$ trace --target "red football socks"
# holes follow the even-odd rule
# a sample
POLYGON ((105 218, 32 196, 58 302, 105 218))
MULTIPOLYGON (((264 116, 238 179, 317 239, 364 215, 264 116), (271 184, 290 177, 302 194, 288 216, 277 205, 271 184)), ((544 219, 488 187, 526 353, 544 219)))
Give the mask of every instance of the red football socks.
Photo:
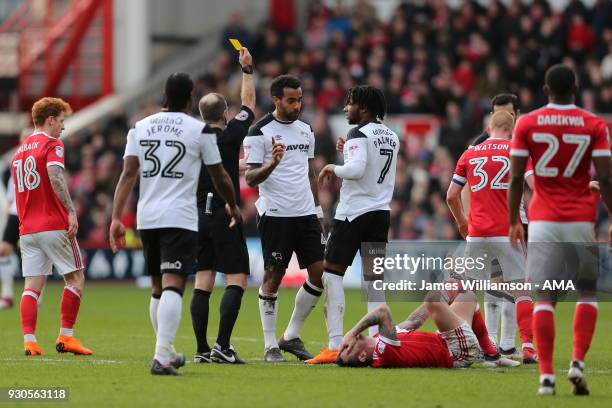
POLYGON ((594 334, 598 311, 596 302, 579 302, 576 305, 573 323, 573 349, 572 360, 576 360, 584 362, 585 356, 590 346, 594 334))
POLYGON ((521 342, 524 346, 533 348, 533 304, 532 299, 528 296, 521 296, 516 299, 516 316, 521 342))
MULTIPOLYGON (((61 301, 60 309, 61 311, 61 329, 72 329, 76 321, 80 305, 81 300, 79 295, 76 289, 70 286, 66 286, 64 289, 61 301)), ((71 333, 67 333, 65 334, 71 335, 71 333)))
POLYGON ((483 316, 482 315, 479 308, 477 308, 473 316, 472 324, 472 328, 478 340, 480 346, 483 352, 488 355, 497 355, 498 353, 497 349, 490 339, 483 316))
POLYGON ((555 306, 550 302, 536 302, 533 315, 533 322, 534 336, 536 344, 540 370, 540 374, 545 375, 554 375, 553 362, 553 354, 555 334, 555 327, 554 316, 555 306))
POLYGON ((31 335, 35 334, 37 318, 38 304, 37 302, 41 292, 37 290, 26 288, 22 295, 20 305, 20 311, 22 326, 22 331, 24 335, 31 335))

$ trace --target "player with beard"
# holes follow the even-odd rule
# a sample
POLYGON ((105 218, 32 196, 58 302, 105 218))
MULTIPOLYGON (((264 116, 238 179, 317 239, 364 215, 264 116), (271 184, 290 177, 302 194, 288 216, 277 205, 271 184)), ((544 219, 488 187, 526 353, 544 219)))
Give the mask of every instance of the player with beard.
POLYGON ((299 336, 305 320, 315 306, 323 291, 322 275, 325 238, 323 234, 323 212, 318 202, 317 180, 313 166, 315 139, 311 126, 299 119, 302 105, 301 81, 289 75, 282 75, 273 80, 270 89, 275 109, 257 122, 250 130, 244 141, 247 168, 245 176, 250 187, 259 186, 259 198, 256 203, 265 270, 262 284, 259 290, 259 306, 265 342, 264 360, 268 362, 285 362, 280 350, 291 353, 303 361, 312 358, 299 336), (280 340, 275 339, 278 308, 277 293, 291 257, 295 251, 300 268, 308 270, 308 278, 296 295, 294 310, 287 328, 280 340))

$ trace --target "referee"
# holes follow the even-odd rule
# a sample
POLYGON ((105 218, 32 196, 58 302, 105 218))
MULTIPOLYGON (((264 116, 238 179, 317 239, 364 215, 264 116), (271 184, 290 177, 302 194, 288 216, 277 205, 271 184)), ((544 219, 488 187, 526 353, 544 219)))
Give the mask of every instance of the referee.
MULTIPOLYGON (((200 173, 199 184, 197 193, 199 226, 198 251, 198 261, 195 285, 191 306, 192 323, 197 343, 197 352, 194 358, 195 363, 207 363, 212 361, 220 363, 244 364, 230 344, 230 337, 238 315, 249 272, 249 257, 241 224, 229 228, 231 219, 225 209, 225 203, 214 188, 212 181, 207 171, 203 168, 200 173), (220 319, 217 340, 211 350, 207 341, 207 331, 209 312, 209 299, 214 286, 217 271, 225 274, 227 286, 220 304, 220 319)), ((238 114, 228 122, 226 118, 228 108, 225 98, 217 93, 206 94, 199 102, 199 108, 202 119, 206 122, 206 133, 215 133, 223 165, 232 180, 236 194, 236 202, 240 204, 239 183, 239 158, 241 145, 254 119, 253 112, 256 100, 253 76, 252 57, 246 47, 240 50, 239 60, 243 72, 241 90, 242 105, 238 114)))

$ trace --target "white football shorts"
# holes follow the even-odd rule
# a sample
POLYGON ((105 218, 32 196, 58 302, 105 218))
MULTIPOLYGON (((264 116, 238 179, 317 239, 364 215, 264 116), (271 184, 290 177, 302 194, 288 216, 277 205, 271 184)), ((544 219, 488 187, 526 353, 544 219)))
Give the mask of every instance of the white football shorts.
POLYGON ((66 230, 54 230, 22 235, 20 238, 20 244, 22 260, 22 275, 25 277, 30 277, 51 275, 53 266, 61 276, 83 269, 83 264, 80 249, 76 239, 68 239, 66 230))

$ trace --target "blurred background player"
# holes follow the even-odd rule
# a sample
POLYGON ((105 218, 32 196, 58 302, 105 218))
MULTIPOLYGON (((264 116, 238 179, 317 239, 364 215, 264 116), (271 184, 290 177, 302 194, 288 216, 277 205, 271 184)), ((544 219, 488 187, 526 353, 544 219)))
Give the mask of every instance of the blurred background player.
MULTIPOLYGON (((489 128, 491 133, 490 137, 477 146, 473 146, 466 150, 459 160, 447 193, 447 202, 461 234, 467 241, 466 253, 476 256, 481 253, 487 253, 490 259, 496 258, 500 264, 505 282, 525 282, 525 253, 509 246, 507 239, 509 226, 507 222, 507 197, 510 143, 515 116, 503 109, 494 113, 491 117, 489 128), (461 199, 461 192, 467 183, 470 188, 470 203, 469 220, 465 215, 461 199)), ((532 318, 533 303, 528 291, 510 293, 516 299, 517 321, 523 346, 523 363, 535 362, 536 357, 533 345, 532 318)), ((483 349, 486 359, 497 359, 499 352, 488 344, 483 349)), ((524 178, 530 185, 533 181, 533 175, 529 174, 524 178)), ((481 276, 469 276, 473 278, 485 278, 481 276)))
POLYGON ((314 357, 305 348, 299 336, 305 320, 318 301, 323 291, 322 275, 325 239, 323 231, 323 212, 319 204, 317 180, 313 164, 315 145, 315 136, 310 125, 298 119, 302 108, 302 96, 301 81, 289 75, 283 75, 273 79, 270 90, 275 109, 257 122, 250 130, 244 142, 247 169, 245 176, 250 187, 259 186, 259 198, 255 205, 259 216, 257 225, 260 232, 265 271, 259 294, 259 305, 265 343, 264 360, 270 362, 285 361, 279 350, 291 353, 303 361, 314 357), (296 253, 300 268, 307 269, 308 278, 296 295, 294 311, 286 330, 280 340, 276 341, 276 325, 278 309, 277 295, 278 289, 294 252, 296 253))
MULTIPOLYGON (((328 346, 322 350, 320 354, 306 363, 334 363, 337 358, 342 337, 345 302, 342 280, 345 272, 364 242, 387 243, 390 220, 390 203, 394 190, 397 158, 400 147, 399 137, 382 123, 386 112, 386 102, 382 91, 372 86, 357 86, 349 90, 344 111, 349 124, 358 126, 350 130, 343 145, 344 165, 327 164, 320 172, 319 177, 320 182, 331 179, 334 174, 343 180, 339 203, 337 207, 326 248, 323 279, 326 290, 326 315, 329 338, 328 346)), ((368 311, 380 306, 369 296, 368 311)))
POLYGON ((56 342, 56 351, 89 355, 93 352, 82 345, 73 335, 73 328, 79 311, 85 278, 79 246, 75 238, 78 228, 78 221, 64 176, 64 145, 59 139, 64 127, 64 117, 72 112, 70 106, 61 99, 47 97, 39 100, 32 106, 32 117, 35 128, 33 133, 19 146, 12 160, 12 175, 19 218, 19 228, 23 275, 26 280, 20 306, 25 355, 43 355, 43 349, 38 345, 35 335, 38 307, 38 299, 53 268, 64 278, 65 283, 60 306, 61 321, 60 332, 56 342))
POLYGON ((154 358, 150 370, 152 375, 181 375, 177 369, 185 363, 183 355, 174 356, 172 345, 180 322, 183 294, 187 276, 195 272, 197 256, 197 185, 202 162, 206 165, 216 189, 228 205, 228 211, 232 219, 232 224, 240 221, 240 213, 236 205, 234 189, 230 178, 223 168, 214 133, 204 133, 204 125, 187 114, 192 104, 193 81, 186 73, 174 73, 167 79, 165 87, 166 104, 163 110, 140 121, 128 133, 124 159, 124 167, 115 192, 112 221, 109 232, 111 248, 115 251, 124 245, 125 229, 120 220, 134 184, 139 180, 140 190, 137 213, 137 222, 143 244, 146 272, 151 276, 161 276, 161 294, 154 319, 157 338, 154 358))
POLYGON ((344 337, 341 347, 341 351, 336 362, 339 366, 356 367, 397 367, 408 368, 413 367, 466 368, 479 358, 481 352, 477 337, 469 324, 476 309, 476 295, 471 292, 465 292, 457 295, 450 307, 446 301, 441 301, 443 295, 439 292, 432 292, 427 295, 424 304, 419 308, 425 308, 438 330, 437 332, 422 332, 410 327, 410 323, 401 323, 395 326, 388 305, 381 305, 361 319, 344 337), (374 337, 364 336, 360 332, 374 325, 378 325, 379 331, 374 337))
MULTIPOLYGON (((223 363, 244 364, 230 344, 230 337, 239 312, 249 273, 249 256, 241 224, 229 228, 230 219, 219 196, 206 169, 201 169, 198 189, 199 249, 195 286, 190 308, 193 327, 197 342, 197 352, 193 361, 203 363, 212 361, 223 363), (220 304, 220 317, 218 337, 211 351, 206 338, 209 313, 209 299, 213 290, 217 271, 224 274, 227 286, 220 304), (212 194, 211 200, 207 201, 208 194, 212 194)), ((242 105, 235 117, 227 122, 228 106, 224 96, 217 93, 210 93, 200 99, 199 108, 202 119, 206 122, 205 133, 214 133, 217 137, 217 143, 221 156, 223 166, 230 176, 236 195, 236 202, 240 206, 239 159, 242 143, 253 121, 256 98, 253 77, 252 58, 248 49, 243 47, 240 51, 239 60, 243 72, 241 90, 241 99, 242 105)))
MULTIPOLYGON (((612 209, 612 189, 611 185, 609 131, 604 121, 596 115, 577 107, 574 103, 577 86, 576 73, 567 65, 554 65, 546 71, 544 89, 549 101, 548 105, 522 116, 516 126, 512 143, 510 187, 508 199, 511 243, 524 240, 524 231, 518 215, 523 188, 523 179, 528 159, 532 159, 535 176, 535 189, 529 208, 530 220, 528 237, 530 244, 527 270, 529 280, 537 282, 557 254, 554 246, 542 243, 595 243, 594 223, 598 198, 589 189, 592 161, 603 200, 608 210, 612 209)), ((574 395, 588 395, 589 391, 584 375, 585 357, 592 340, 597 319, 596 278, 597 266, 588 263, 586 259, 581 259, 578 267, 578 300, 574 314, 573 331, 573 350, 568 375, 574 395)), ((539 357, 540 383, 538 395, 555 395, 555 377, 552 357, 555 335, 554 312, 556 303, 550 299, 538 299, 534 308, 533 327, 539 357)), ((562 271, 550 271, 558 274, 562 271)))
POLYGON ((14 304, 14 293, 13 289, 14 283, 14 278, 17 268, 17 261, 15 258, 14 253, 19 237, 19 224, 16 207, 13 182, 9 176, 7 187, 0 185, 0 224, 2 224, 3 236, 0 242, 0 283, 1 287, 0 298, 0 310, 12 308, 14 304))

